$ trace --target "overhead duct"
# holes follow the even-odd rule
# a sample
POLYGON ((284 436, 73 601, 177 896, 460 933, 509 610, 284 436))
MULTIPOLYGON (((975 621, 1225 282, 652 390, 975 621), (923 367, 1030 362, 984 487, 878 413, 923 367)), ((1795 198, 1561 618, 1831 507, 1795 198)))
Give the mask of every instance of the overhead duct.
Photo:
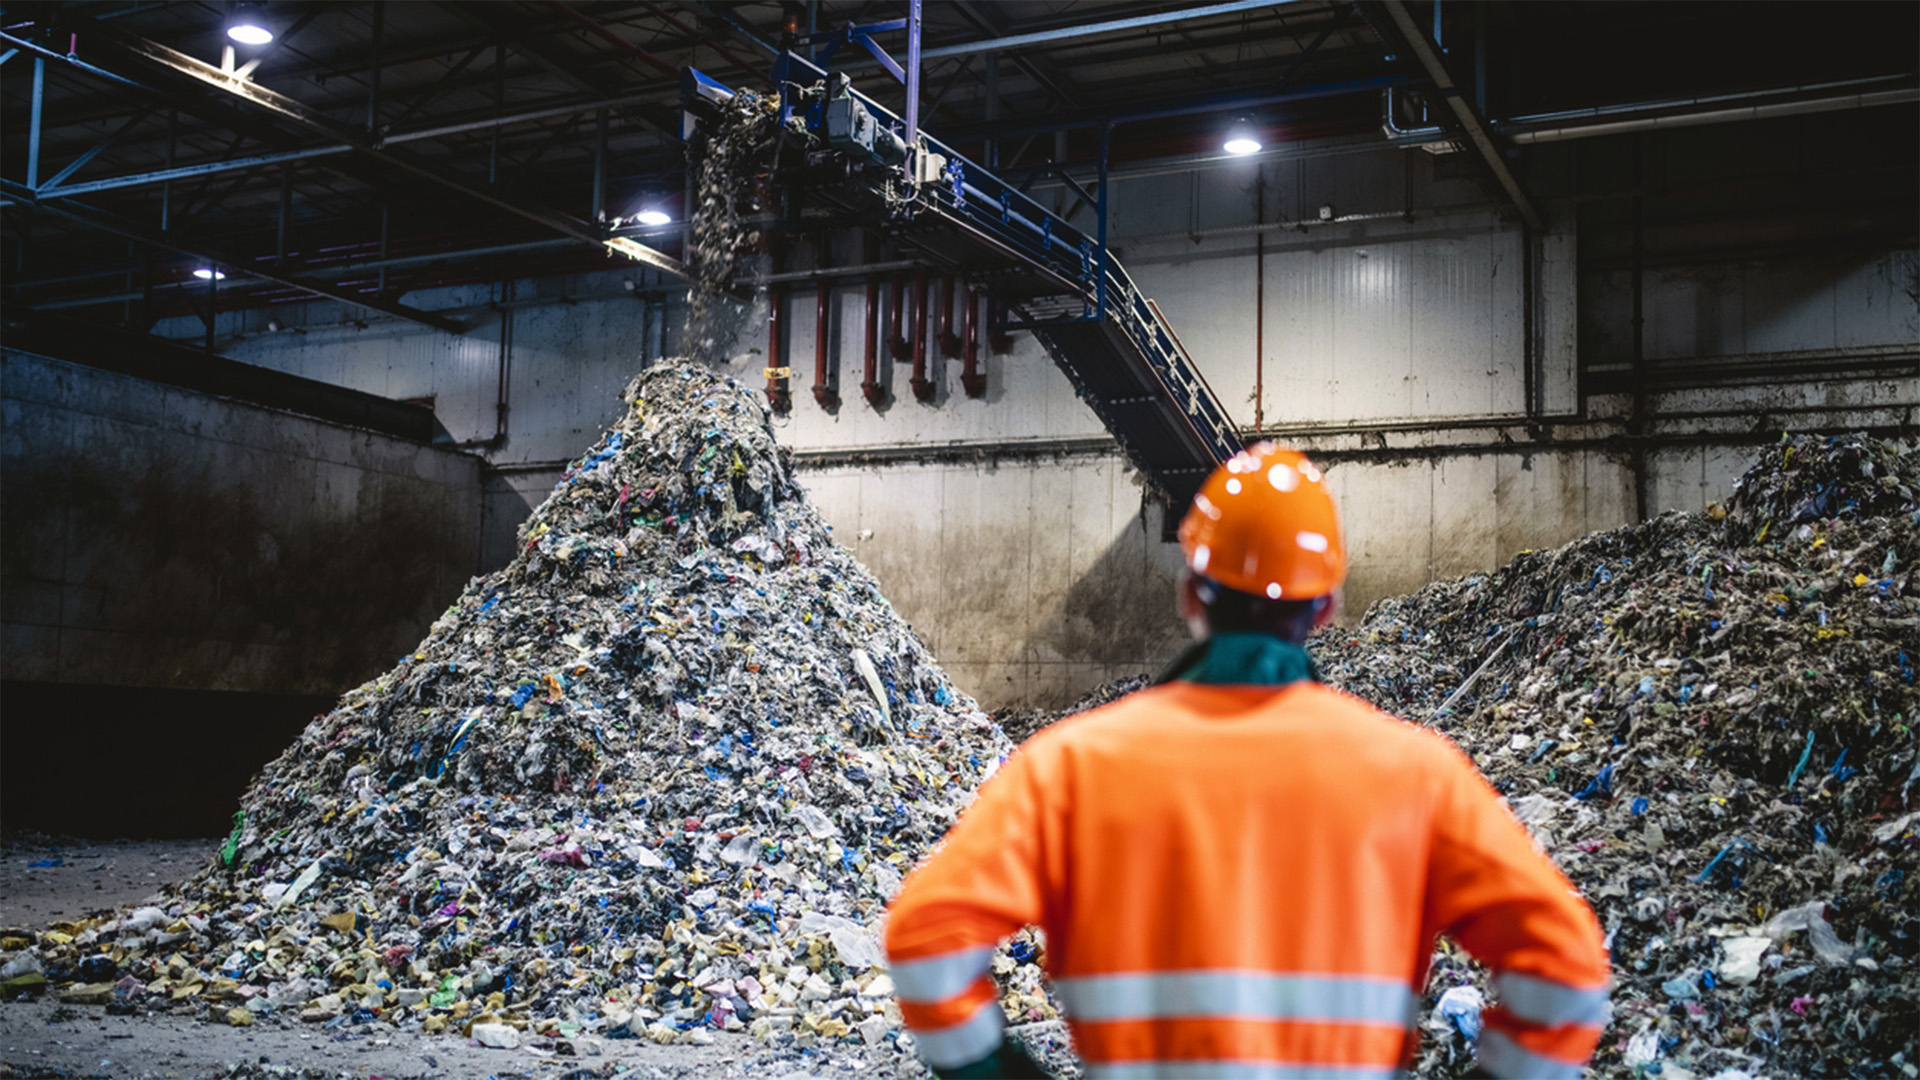
MULTIPOLYGON (((1717 124, 1920 102, 1920 88, 1909 74, 1799 86, 1761 91, 1633 103, 1515 117, 1492 123, 1496 132, 1517 146, 1654 130, 1717 124)), ((1418 145, 1431 150, 1453 149, 1455 143, 1440 126, 1406 128, 1396 121, 1406 90, 1394 86, 1383 91, 1383 130, 1394 145, 1418 145)))

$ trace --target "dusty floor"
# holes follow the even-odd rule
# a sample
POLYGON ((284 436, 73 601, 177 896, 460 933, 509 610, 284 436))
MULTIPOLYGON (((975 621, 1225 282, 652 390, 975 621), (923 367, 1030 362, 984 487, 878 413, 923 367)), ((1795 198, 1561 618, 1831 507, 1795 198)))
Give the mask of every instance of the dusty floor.
POLYGON ((331 1032, 308 1026, 234 1028, 176 1017, 110 1017, 102 1007, 70 1006, 42 1000, 0 1003, 0 1077, 218 1078, 237 1077, 468 1078, 519 1077, 582 1080, 620 1075, 642 1078, 766 1078, 770 1080, 893 1075, 898 1066, 846 1051, 777 1054, 743 1036, 718 1034, 711 1046, 659 1046, 635 1040, 577 1040, 568 1056, 547 1039, 544 1048, 488 1049, 456 1037, 401 1033, 372 1028, 331 1032))
MULTIPOLYGON (((518 1077, 583 1080, 605 1077, 686 1080, 709 1077, 802 1080, 809 1077, 926 1075, 891 1050, 771 1048, 742 1036, 715 1032, 713 1044, 661 1046, 642 1041, 581 1039, 566 1047, 540 1038, 515 1050, 487 1049, 462 1038, 401 1032, 373 1026, 333 1030, 295 1023, 237 1028, 180 1016, 112 1016, 101 1006, 63 1005, 48 997, 0 1002, 0 1077, 176 1078, 182 1080, 267 1077, 504 1079, 518 1077)), ((216 848, 218 840, 70 842, 13 839, 0 849, 0 926, 34 926, 144 899, 164 882, 184 877, 216 848)))
POLYGON ((218 847, 220 840, 112 841, 108 842, 35 840, 30 838, 9 840, 0 850, 0 926, 36 926, 142 900, 164 883, 187 876, 218 847))

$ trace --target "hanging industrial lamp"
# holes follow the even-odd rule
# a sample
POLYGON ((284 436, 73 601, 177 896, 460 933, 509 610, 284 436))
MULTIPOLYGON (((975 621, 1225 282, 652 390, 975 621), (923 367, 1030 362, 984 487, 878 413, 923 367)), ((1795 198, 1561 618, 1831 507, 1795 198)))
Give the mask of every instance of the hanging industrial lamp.
POLYGON ((1237 118, 1227 130, 1223 148, 1227 153, 1237 156, 1249 155, 1260 151, 1263 145, 1258 136, 1258 132, 1249 118, 1243 115, 1237 118))
POLYGON ((643 209, 636 215, 636 219, 641 225, 652 227, 663 226, 671 223, 673 219, 668 213, 658 209, 643 209))
POLYGON ((226 27, 227 36, 236 43, 251 46, 261 46, 270 43, 275 36, 262 19, 262 5, 239 0, 231 8, 226 27))

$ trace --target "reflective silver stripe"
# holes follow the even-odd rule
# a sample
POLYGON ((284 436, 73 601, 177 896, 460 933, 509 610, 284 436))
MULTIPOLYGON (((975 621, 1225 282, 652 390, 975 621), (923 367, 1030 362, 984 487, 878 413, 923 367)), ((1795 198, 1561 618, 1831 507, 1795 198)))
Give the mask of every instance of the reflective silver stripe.
POLYGON ((993 951, 990 946, 942 954, 923 959, 891 963, 888 970, 900 1001, 911 1003, 934 1004, 951 999, 964 991, 989 970, 993 951))
POLYGON ((983 1004, 967 1021, 952 1027, 935 1030, 913 1029, 912 1033, 918 1056, 929 1066, 936 1069, 954 1069, 982 1060, 1000 1046, 1004 1027, 1004 1016, 996 1000, 983 1004))
POLYGON ((1174 1077, 1183 1080, 1393 1080, 1406 1075, 1396 1069, 1374 1065, 1354 1066, 1331 1064, 1300 1064, 1254 1061, 1185 1061, 1169 1060, 1107 1064, 1087 1063, 1084 1074, 1087 1080, 1167 1080, 1174 1077))
POLYGON ((1534 1053, 1520 1046, 1499 1029, 1489 1028, 1484 1030, 1479 1040, 1477 1054, 1479 1062, 1486 1071, 1504 1080, 1578 1080, 1583 1067, 1534 1053))
POLYGON ((1413 996, 1406 984, 1389 978, 1318 975, 1285 975, 1255 971, 1215 970, 1058 978, 1053 983, 1070 1017, 1080 1023, 1182 1017, 1208 1017, 1376 1024, 1401 1028, 1408 1024, 1413 996))
POLYGON ((1522 973, 1505 973, 1495 977, 1493 981, 1500 1004, 1515 1017, 1531 1023, 1549 1026, 1568 1024, 1604 1026, 1612 1016, 1606 989, 1583 990, 1569 985, 1522 973))

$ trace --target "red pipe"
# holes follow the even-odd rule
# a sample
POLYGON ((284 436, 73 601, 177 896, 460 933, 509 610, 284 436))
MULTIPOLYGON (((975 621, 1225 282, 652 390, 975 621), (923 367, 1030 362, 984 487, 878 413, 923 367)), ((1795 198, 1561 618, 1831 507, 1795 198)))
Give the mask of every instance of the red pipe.
POLYGON ((911 336, 912 375, 910 382, 915 398, 922 402, 931 402, 934 396, 935 385, 927 376, 927 276, 924 270, 915 274, 915 299, 910 330, 911 336))
POLYGON ((978 331, 977 298, 972 286, 965 286, 962 315, 963 323, 963 370, 961 381, 967 397, 978 398, 985 396, 987 381, 985 375, 980 371, 978 353, 978 331))
POLYGON ((949 359, 959 356, 961 343, 954 331, 954 294, 952 277, 942 274, 938 284, 940 303, 939 335, 942 354, 949 359))
POLYGON ((813 395, 817 403, 824 409, 836 409, 840 403, 840 399, 829 378, 830 284, 823 280, 818 283, 816 302, 814 382, 812 388, 813 395))
POLYGON ((889 297, 888 350, 895 361, 904 362, 910 359, 910 346, 904 335, 903 306, 905 290, 902 276, 897 273, 891 276, 889 286, 889 297))
POLYGON ((862 392, 869 404, 875 407, 883 405, 887 399, 886 389, 879 381, 877 354, 879 327, 879 281, 876 275, 868 275, 865 285, 865 321, 862 392))

